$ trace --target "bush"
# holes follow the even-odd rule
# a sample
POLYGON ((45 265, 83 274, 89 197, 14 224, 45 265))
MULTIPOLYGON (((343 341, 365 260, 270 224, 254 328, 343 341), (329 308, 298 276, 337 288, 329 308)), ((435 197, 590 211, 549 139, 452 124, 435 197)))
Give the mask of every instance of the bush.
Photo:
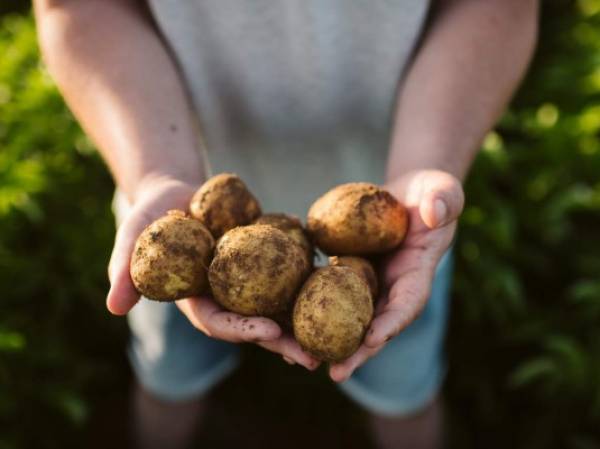
POLYGON ((536 448, 600 448, 600 325, 600 232, 600 101, 600 1, 557 1, 545 3, 539 50, 525 83, 495 132, 489 134, 466 185, 468 201, 459 235, 454 317, 449 341, 451 372, 447 388, 453 409, 454 428, 461 429, 460 447, 469 447, 493 433, 494 442, 487 441, 487 447, 536 448))
POLYGON ((103 391, 119 378, 115 362, 123 349, 124 331, 122 321, 109 319, 103 305, 107 289, 106 270, 114 230, 110 209, 112 183, 104 166, 66 108, 47 74, 40 66, 34 27, 31 18, 16 18, 5 19, 0 27, 0 192, 0 283, 4 288, 0 321, 0 448, 52 448, 61 446, 61 436, 70 435, 74 442, 88 415, 88 397, 103 391))
MULTIPOLYGON (((467 203, 457 243, 456 293, 449 339, 450 371, 446 388, 453 448, 600 448, 600 277, 600 140, 600 0, 558 1, 545 3, 540 48, 529 76, 497 129, 488 135, 467 184, 467 203)), ((122 356, 126 332, 123 321, 109 317, 105 310, 106 268, 114 231, 110 205, 113 186, 105 167, 71 116, 40 63, 31 18, 11 16, 0 24, 0 181, 0 280, 5 287, 0 326, 0 449, 74 447, 88 428, 97 399, 113 390, 125 391, 129 375, 122 356)))

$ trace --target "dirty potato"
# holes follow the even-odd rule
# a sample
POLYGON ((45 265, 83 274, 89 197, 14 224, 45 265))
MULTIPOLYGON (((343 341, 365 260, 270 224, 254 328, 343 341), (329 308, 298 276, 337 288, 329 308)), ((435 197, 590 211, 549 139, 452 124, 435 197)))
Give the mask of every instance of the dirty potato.
POLYGON ((135 287, 140 294, 150 299, 161 301, 171 301, 203 293, 208 288, 207 273, 214 245, 213 237, 203 224, 179 210, 172 210, 151 224, 141 233, 136 242, 130 264, 130 275, 135 287))
POLYGON ((190 203, 190 211, 193 216, 205 224, 216 240, 227 231, 236 227, 249 224, 261 215, 261 209, 259 203, 243 182, 236 174, 223 173, 215 176, 206 181, 194 195, 190 203))
POLYGON ((214 257, 209 269, 209 281, 215 300, 228 310, 244 315, 275 317, 288 310, 307 273, 307 264, 305 256, 300 246, 282 231, 272 226, 253 224, 232 229, 222 236, 217 244, 214 257))
POLYGON ((354 256, 333 256, 329 258, 329 266, 345 266, 354 270, 368 285, 373 299, 376 300, 378 293, 378 282, 375 270, 371 262, 363 258, 354 256))
POLYGON ((308 230, 317 246, 330 255, 362 255, 382 253, 393 249, 399 245, 405 236, 407 228, 407 214, 405 208, 388 192, 373 184, 365 183, 350 183, 338 186, 326 193, 315 202, 309 210, 307 224, 308 230))
POLYGON ((373 303, 367 283, 352 268, 340 266, 327 266, 316 270, 305 282, 299 294, 294 307, 293 316, 294 335, 302 348, 320 360, 331 362, 339 362, 351 356, 359 347, 373 316, 373 303))
POLYGON ((312 267, 314 254, 312 245, 306 234, 301 221, 297 217, 281 213, 271 213, 269 214, 265 214, 254 221, 254 224, 261 224, 270 225, 282 231, 298 244, 303 250, 306 256, 309 267, 312 267))

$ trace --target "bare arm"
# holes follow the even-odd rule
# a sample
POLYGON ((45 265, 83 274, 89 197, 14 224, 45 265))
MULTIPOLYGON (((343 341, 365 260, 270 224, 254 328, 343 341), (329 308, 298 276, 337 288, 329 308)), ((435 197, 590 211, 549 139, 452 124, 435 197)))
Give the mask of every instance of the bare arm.
POLYGON ((109 165, 119 187, 133 200, 146 179, 157 177, 167 177, 194 184, 202 180, 202 164, 198 154, 195 133, 185 93, 174 65, 140 2, 133 0, 36 0, 34 4, 41 47, 46 62, 68 104, 109 165))
POLYGON ((464 200, 461 184, 484 136, 499 117, 524 73, 534 48, 537 28, 537 0, 440 0, 432 23, 408 73, 398 98, 387 172, 388 187, 409 209, 409 231, 401 248, 387 260, 383 274, 387 295, 379 299, 376 315, 362 347, 347 360, 330 368, 330 376, 337 381, 344 381, 359 366, 382 349, 388 340, 401 332, 418 316, 427 303, 438 262, 451 244, 464 200))
MULTIPOLYGON (((196 132, 184 88, 175 66, 140 1, 134 0, 35 0, 35 9, 42 51, 48 66, 67 102, 88 134, 93 139, 109 166, 120 189, 127 195, 131 208, 119 227, 109 267, 111 286, 107 299, 107 306, 114 314, 126 314, 140 298, 133 286, 129 273, 130 256, 139 233, 152 221, 173 208, 187 209, 190 197, 203 180, 203 166, 197 149, 196 132)), ((276 323, 266 318, 254 317, 248 319, 223 310, 209 297, 197 297, 178 301, 177 305, 195 327, 210 336, 232 342, 254 341, 267 349, 280 353, 289 361, 314 369, 318 363, 305 353, 293 339, 283 334, 276 323)))
POLYGON ((407 76, 399 94, 388 167, 388 182, 409 171, 420 169, 437 169, 446 171, 460 179, 464 178, 484 136, 501 114, 524 74, 535 45, 537 30, 537 0, 440 0, 437 5, 431 26, 407 76))

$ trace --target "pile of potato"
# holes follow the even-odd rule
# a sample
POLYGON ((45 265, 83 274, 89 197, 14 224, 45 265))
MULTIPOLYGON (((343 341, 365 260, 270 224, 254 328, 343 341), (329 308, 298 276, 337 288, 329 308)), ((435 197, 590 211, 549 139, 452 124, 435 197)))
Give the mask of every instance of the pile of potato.
POLYGON ((315 202, 309 210, 306 230, 298 218, 282 214, 262 214, 259 203, 237 175, 224 173, 213 177, 200 187, 191 200, 189 214, 183 211, 171 211, 147 227, 138 238, 132 256, 130 270, 132 280, 139 293, 152 300, 171 301, 187 297, 208 294, 226 309, 243 315, 270 317, 283 325, 290 324, 297 340, 304 350, 324 361, 335 362, 346 359, 358 349, 373 318, 374 303, 377 297, 377 276, 372 264, 365 258, 388 252, 402 243, 407 227, 407 211, 390 193, 372 184, 354 183, 341 185, 329 191, 315 202), (314 269, 315 246, 330 256, 328 266, 314 269))

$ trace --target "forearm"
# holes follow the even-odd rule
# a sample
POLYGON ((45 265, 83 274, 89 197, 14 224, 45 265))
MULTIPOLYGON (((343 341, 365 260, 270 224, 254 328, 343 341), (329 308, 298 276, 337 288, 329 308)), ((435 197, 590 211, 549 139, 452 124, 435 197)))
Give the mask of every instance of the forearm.
POLYGON ((170 178, 197 184, 203 176, 202 163, 197 148, 197 137, 189 105, 175 66, 145 12, 138 2, 130 0, 35 0, 35 8, 40 44, 48 67, 69 106, 87 133, 95 143, 109 166, 119 187, 133 200, 146 181, 158 178, 170 178))
POLYGON ((390 182, 406 172, 422 169, 437 169, 449 172, 460 179, 464 178, 484 136, 496 122, 524 74, 534 49, 537 31, 537 0, 442 0, 439 4, 431 25, 399 92, 391 139, 387 173, 387 178, 390 182))

